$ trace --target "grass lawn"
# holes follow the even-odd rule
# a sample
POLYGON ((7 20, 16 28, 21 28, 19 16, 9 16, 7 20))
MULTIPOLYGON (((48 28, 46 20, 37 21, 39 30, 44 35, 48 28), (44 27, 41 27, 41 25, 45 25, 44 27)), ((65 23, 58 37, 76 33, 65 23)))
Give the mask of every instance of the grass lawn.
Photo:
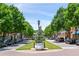
POLYGON ((62 48, 58 46, 47 41, 45 41, 45 47, 49 49, 60 49, 62 48))
MULTIPOLYGON (((31 50, 31 48, 33 48, 35 42, 34 39, 31 43, 25 44, 25 45, 21 47, 16 49, 17 50, 31 50)), ((51 43, 47 41, 45 41, 45 48, 52 49, 61 49, 61 47, 57 46, 56 45, 51 43)))
POLYGON ((36 41, 32 40, 32 42, 24 45, 24 46, 18 48, 15 50, 31 50, 32 47, 33 49, 34 43, 36 41))

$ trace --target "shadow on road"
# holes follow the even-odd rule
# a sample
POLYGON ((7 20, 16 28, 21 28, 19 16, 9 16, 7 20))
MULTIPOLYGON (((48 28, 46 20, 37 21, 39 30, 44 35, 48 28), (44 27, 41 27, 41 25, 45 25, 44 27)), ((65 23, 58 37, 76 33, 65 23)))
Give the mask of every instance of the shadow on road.
POLYGON ((0 49, 0 51, 4 51, 9 50, 11 49, 2 49, 4 48, 0 49))

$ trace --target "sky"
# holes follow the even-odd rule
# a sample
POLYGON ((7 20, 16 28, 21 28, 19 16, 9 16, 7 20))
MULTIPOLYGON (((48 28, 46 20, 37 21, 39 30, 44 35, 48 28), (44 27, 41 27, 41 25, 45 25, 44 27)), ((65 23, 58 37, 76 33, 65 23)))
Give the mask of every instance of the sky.
POLYGON ((44 30, 46 26, 48 26, 51 22, 54 16, 59 8, 62 7, 66 8, 68 4, 66 3, 12 3, 17 7, 18 7, 21 12, 23 12, 23 14, 26 20, 27 21, 31 24, 34 29, 37 30, 38 29, 38 25, 37 27, 38 24, 37 21, 40 20, 40 23, 43 30, 44 30))

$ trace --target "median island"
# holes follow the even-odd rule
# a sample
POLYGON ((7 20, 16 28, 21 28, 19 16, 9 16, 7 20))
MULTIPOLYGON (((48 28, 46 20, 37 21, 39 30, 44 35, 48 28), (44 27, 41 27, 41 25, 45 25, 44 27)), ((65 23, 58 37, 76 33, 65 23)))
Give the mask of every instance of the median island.
MULTIPOLYGON (((33 39, 32 42, 28 43, 23 46, 16 49, 17 50, 30 50, 34 47, 35 41, 33 39)), ((58 46, 45 40, 45 47, 49 49, 48 50, 56 49, 60 49, 62 48, 58 46)))

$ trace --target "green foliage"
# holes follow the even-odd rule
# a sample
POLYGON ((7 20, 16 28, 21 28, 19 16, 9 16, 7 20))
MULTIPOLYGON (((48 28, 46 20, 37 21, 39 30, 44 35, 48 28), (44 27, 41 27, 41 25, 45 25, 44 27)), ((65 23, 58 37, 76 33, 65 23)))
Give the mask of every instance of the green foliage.
POLYGON ((52 30, 50 25, 46 27, 44 31, 45 35, 45 36, 50 37, 52 34, 52 30))
POLYGON ((34 31, 31 25, 26 21, 24 23, 25 28, 23 34, 26 36, 31 37, 33 35, 34 31))
POLYGON ((4 34, 9 33, 20 33, 24 35, 25 35, 24 32, 28 32, 26 33, 28 36, 32 36, 33 32, 33 29, 31 25, 26 21, 25 20, 25 19, 22 12, 20 12, 18 8, 13 5, 3 4, 5 3, 0 3, 0 32, 2 33, 6 33, 4 34), (26 22, 27 25, 25 25, 26 22))
POLYGON ((64 7, 59 8, 56 14, 52 20, 51 24, 50 25, 46 27, 45 32, 46 35, 50 35, 48 34, 50 33, 52 32, 52 33, 58 32, 62 30, 69 30, 71 26, 72 27, 79 27, 79 4, 75 3, 77 4, 73 3, 68 4, 68 7, 66 8, 62 8, 64 7), (50 28, 51 26, 51 30, 50 28), (49 31, 49 33, 47 32, 49 31), (50 32, 50 31, 51 31, 51 32, 50 32))

